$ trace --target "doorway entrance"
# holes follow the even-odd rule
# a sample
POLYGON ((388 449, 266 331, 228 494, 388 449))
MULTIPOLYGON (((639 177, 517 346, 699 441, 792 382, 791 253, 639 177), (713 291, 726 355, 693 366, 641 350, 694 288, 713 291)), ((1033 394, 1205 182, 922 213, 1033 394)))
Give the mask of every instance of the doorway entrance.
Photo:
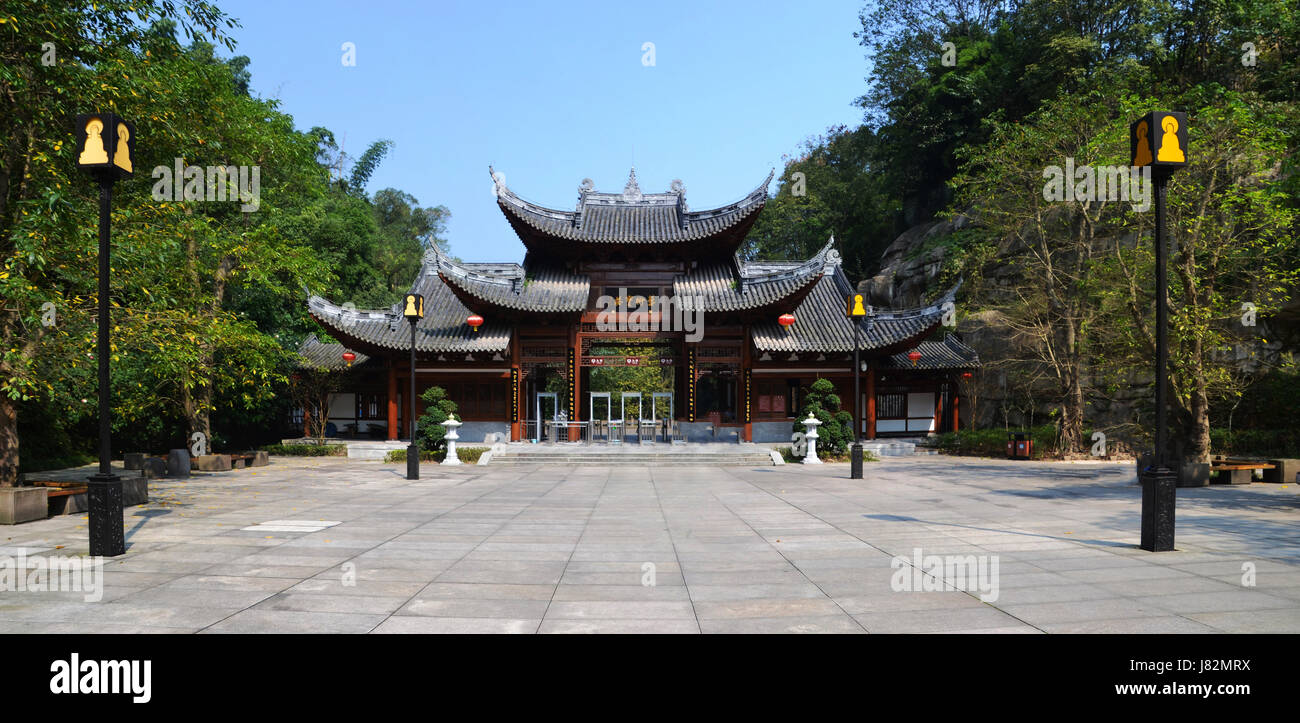
POLYGON ((726 424, 737 422, 739 373, 734 367, 702 368, 700 377, 697 383, 697 413, 699 417, 726 424))

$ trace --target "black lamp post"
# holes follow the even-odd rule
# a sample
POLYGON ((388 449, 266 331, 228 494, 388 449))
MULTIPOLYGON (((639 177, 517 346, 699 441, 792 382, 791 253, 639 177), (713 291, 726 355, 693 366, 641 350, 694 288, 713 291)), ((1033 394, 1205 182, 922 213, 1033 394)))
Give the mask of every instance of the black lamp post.
POLYGON ((1147 114, 1132 124, 1130 129, 1131 165, 1135 167, 1150 166, 1155 189, 1156 332, 1156 427, 1154 460, 1152 466, 1140 471, 1142 487, 1141 549, 1149 551, 1170 551, 1174 549, 1177 472, 1169 458, 1167 421, 1168 353, 1167 259, 1168 245, 1166 222, 1167 182, 1172 173, 1186 165, 1187 123, 1185 113, 1155 111, 1147 114))
POLYGON ((99 471, 88 479, 89 533, 89 555, 94 556, 118 556, 125 553, 123 521, 122 481, 111 469, 110 310, 110 254, 112 185, 117 179, 133 175, 134 124, 109 113, 97 113, 76 116, 77 166, 90 173, 99 183, 98 315, 97 350, 98 359, 99 471))
POLYGON ((416 386, 416 359, 416 329, 418 322, 424 315, 422 294, 407 294, 404 301, 404 317, 409 321, 411 330, 410 367, 410 391, 409 400, 410 428, 410 441, 407 451, 407 480, 419 480, 420 449, 416 436, 417 423, 416 418, 417 407, 415 402, 416 386))
POLYGON ((864 303, 864 295, 854 293, 847 300, 846 313, 854 327, 853 375, 854 379, 854 416, 853 443, 851 447, 851 479, 863 479, 863 448, 861 442, 861 434, 862 422, 861 418, 859 341, 860 335, 860 318, 866 317, 870 324, 870 314, 868 308, 864 303))

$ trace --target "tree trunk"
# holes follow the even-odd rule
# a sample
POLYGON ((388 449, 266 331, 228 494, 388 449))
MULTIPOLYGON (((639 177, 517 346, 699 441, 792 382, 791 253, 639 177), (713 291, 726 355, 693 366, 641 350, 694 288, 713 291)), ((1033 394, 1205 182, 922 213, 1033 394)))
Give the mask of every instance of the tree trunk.
POLYGON ((1193 381, 1191 392, 1190 407, 1191 425, 1186 456, 1186 461, 1194 463, 1208 463, 1210 459, 1211 448, 1209 406, 1208 397, 1204 375, 1198 372, 1193 381))
POLYGON ((0 487, 17 487, 19 482, 19 440, 17 432, 17 404, 5 394, 0 392, 0 487))

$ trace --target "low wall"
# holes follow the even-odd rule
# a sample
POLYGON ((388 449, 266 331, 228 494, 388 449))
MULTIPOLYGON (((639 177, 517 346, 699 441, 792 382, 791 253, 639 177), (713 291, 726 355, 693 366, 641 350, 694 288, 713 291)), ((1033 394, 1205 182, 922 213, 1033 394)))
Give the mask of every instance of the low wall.
POLYGON ((457 433, 459 437, 458 444, 471 445, 482 445, 489 434, 502 434, 502 439, 509 440, 510 436, 510 424, 506 422, 497 422, 467 421, 462 424, 457 433))
POLYGON ((756 443, 790 443, 793 432, 793 422, 771 421, 767 422, 752 422, 752 441, 756 443))

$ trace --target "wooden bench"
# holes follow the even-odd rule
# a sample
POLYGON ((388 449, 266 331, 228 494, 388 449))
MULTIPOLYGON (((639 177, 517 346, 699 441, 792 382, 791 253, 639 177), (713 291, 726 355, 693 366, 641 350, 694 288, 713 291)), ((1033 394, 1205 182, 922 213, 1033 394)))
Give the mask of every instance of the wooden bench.
POLYGON ((47 493, 47 498, 59 497, 85 493, 89 490, 86 484, 73 482, 37 481, 32 483, 33 486, 38 486, 50 488, 47 493))
POLYGON ((85 483, 72 482, 37 481, 30 483, 34 486, 47 488, 47 516, 53 516, 83 512, 87 509, 88 501, 85 497, 77 499, 77 495, 87 495, 88 487, 85 483))
MULTIPOLYGON (((1210 472, 1228 472, 1227 484, 1247 484, 1253 482, 1254 476, 1254 470, 1267 470, 1276 469, 1275 465, 1264 463, 1245 463, 1233 461, 1225 462, 1213 462, 1210 467, 1210 472)), ((1222 476, 1217 480, 1224 484, 1222 476)))

